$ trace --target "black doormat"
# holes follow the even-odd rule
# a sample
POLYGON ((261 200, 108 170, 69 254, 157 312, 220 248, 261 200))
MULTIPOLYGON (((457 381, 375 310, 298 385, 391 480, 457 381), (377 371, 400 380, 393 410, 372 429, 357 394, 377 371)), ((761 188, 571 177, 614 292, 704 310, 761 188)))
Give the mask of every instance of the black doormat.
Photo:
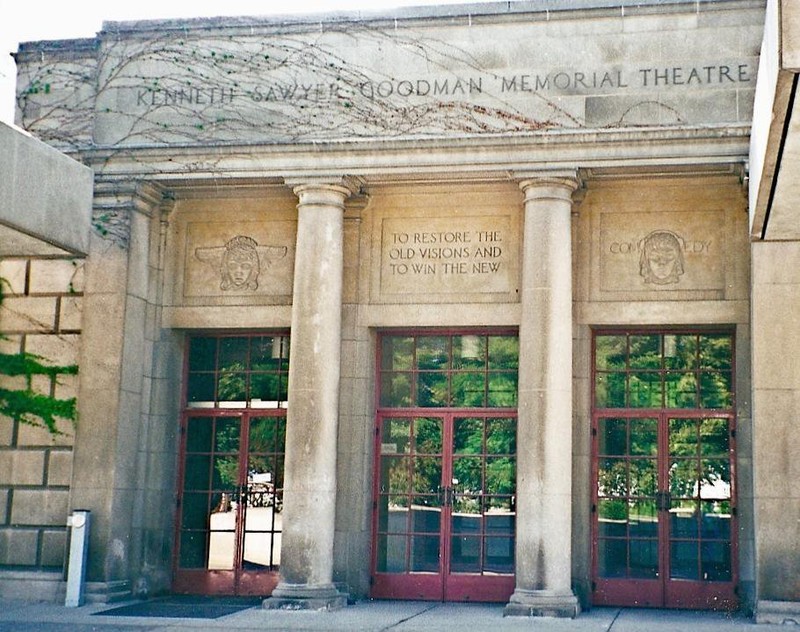
POLYGON ((108 616, 141 617, 184 618, 216 619, 233 613, 260 605, 264 599, 259 597, 218 597, 171 595, 166 597, 154 599, 126 605, 94 613, 96 615, 108 616))

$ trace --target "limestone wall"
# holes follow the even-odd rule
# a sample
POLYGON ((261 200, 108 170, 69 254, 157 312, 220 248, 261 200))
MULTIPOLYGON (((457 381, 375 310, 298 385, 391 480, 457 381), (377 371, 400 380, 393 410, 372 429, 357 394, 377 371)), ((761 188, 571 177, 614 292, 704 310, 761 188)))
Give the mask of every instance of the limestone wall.
MULTIPOLYGON (((797 271, 800 264, 800 242, 758 242, 753 244, 753 338, 754 482, 757 520, 756 543, 758 563, 759 615, 771 609, 765 602, 800 600, 800 551, 797 546, 800 536, 800 491, 796 482, 800 479, 800 465, 797 456, 800 446, 796 414, 800 406, 800 277, 797 271)), ((796 608, 782 615, 777 611, 763 621, 780 623, 783 619, 796 617, 796 608)))
MULTIPOLYGON (((57 571, 59 580, 65 557, 66 523, 69 505, 74 429, 70 422, 62 422, 58 428, 63 434, 54 436, 44 429, 12 422, 9 418, 0 418, 0 575, 9 570, 57 571)), ((38 355, 58 365, 77 365, 80 341, 83 286, 83 262, 73 258, 9 258, 0 261, 0 276, 8 282, 4 301, 0 309, 0 334, 6 337, 0 343, 5 351, 11 353, 22 351, 38 355)), ((34 380, 34 390, 61 398, 76 397, 78 386, 78 376, 60 376, 56 382, 41 377, 34 380)), ((0 582, 1 596, 14 596, 14 583, 0 582)), ((20 379, 3 377, 4 381, 20 388, 25 385, 20 379)))

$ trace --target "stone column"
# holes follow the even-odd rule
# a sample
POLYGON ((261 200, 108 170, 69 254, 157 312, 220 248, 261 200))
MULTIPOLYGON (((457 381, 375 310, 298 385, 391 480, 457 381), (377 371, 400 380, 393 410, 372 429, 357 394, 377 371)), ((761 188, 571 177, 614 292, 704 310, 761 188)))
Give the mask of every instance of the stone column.
POLYGON ((284 487, 283 529, 281 555, 280 582, 263 606, 272 608, 329 610, 346 605, 346 595, 338 591, 333 583, 333 553, 336 495, 336 467, 340 370, 343 267, 343 224, 344 202, 352 191, 341 184, 310 183, 297 186, 294 190, 299 199, 292 312, 284 487))
POLYGON ((521 299, 517 482, 516 587, 505 609, 506 616, 548 616, 575 617, 579 611, 579 602, 571 590, 572 352, 571 197, 578 184, 575 171, 536 174, 520 183, 525 196, 521 299))

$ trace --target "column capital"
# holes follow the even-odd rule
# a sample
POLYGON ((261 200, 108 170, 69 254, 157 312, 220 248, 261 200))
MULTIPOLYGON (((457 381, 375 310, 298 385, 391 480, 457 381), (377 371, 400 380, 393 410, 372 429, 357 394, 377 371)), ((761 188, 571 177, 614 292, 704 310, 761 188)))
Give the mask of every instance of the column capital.
POLYGON ((285 178, 285 184, 290 185, 302 204, 332 204, 343 207, 344 200, 358 192, 361 186, 360 180, 354 177, 345 176, 341 177, 285 178))
POLYGON ((581 182, 577 169, 566 169, 564 170, 545 170, 515 173, 521 189, 524 193, 526 202, 530 200, 548 198, 571 199, 572 193, 580 186, 581 182))

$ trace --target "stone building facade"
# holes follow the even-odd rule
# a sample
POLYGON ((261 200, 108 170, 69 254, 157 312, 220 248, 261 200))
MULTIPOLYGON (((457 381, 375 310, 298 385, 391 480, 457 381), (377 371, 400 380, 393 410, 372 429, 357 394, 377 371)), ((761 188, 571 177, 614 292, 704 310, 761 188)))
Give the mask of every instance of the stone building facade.
MULTIPOLYGON (((91 599, 166 592, 264 595, 266 607, 339 608, 349 597, 498 601, 510 615, 573 615, 594 604, 692 608, 734 608, 793 613, 800 598, 797 588, 768 581, 762 559, 797 560, 797 546, 768 536, 778 515, 793 530, 791 489, 766 485, 757 468, 772 441, 792 446, 789 401, 762 395, 762 313, 792 329, 756 280, 769 269, 792 276, 775 252, 758 249, 748 213, 749 156, 766 11, 761 0, 645 1, 632 8, 595 0, 566 3, 511 2, 299 18, 263 18, 107 23, 95 39, 22 44, 18 53, 18 124, 94 169, 93 226, 82 275, 80 337, 80 415, 73 441, 71 478, 54 481, 70 508, 89 508, 93 515, 88 575, 91 599)), ((46 568, 5 558, 6 572, 46 568)), ((776 479, 790 481, 792 465, 779 461, 776 479)), ((24 457, 52 459, 57 450, 47 446, 24 457)), ((9 494, 29 483, 8 479, 9 494)))

